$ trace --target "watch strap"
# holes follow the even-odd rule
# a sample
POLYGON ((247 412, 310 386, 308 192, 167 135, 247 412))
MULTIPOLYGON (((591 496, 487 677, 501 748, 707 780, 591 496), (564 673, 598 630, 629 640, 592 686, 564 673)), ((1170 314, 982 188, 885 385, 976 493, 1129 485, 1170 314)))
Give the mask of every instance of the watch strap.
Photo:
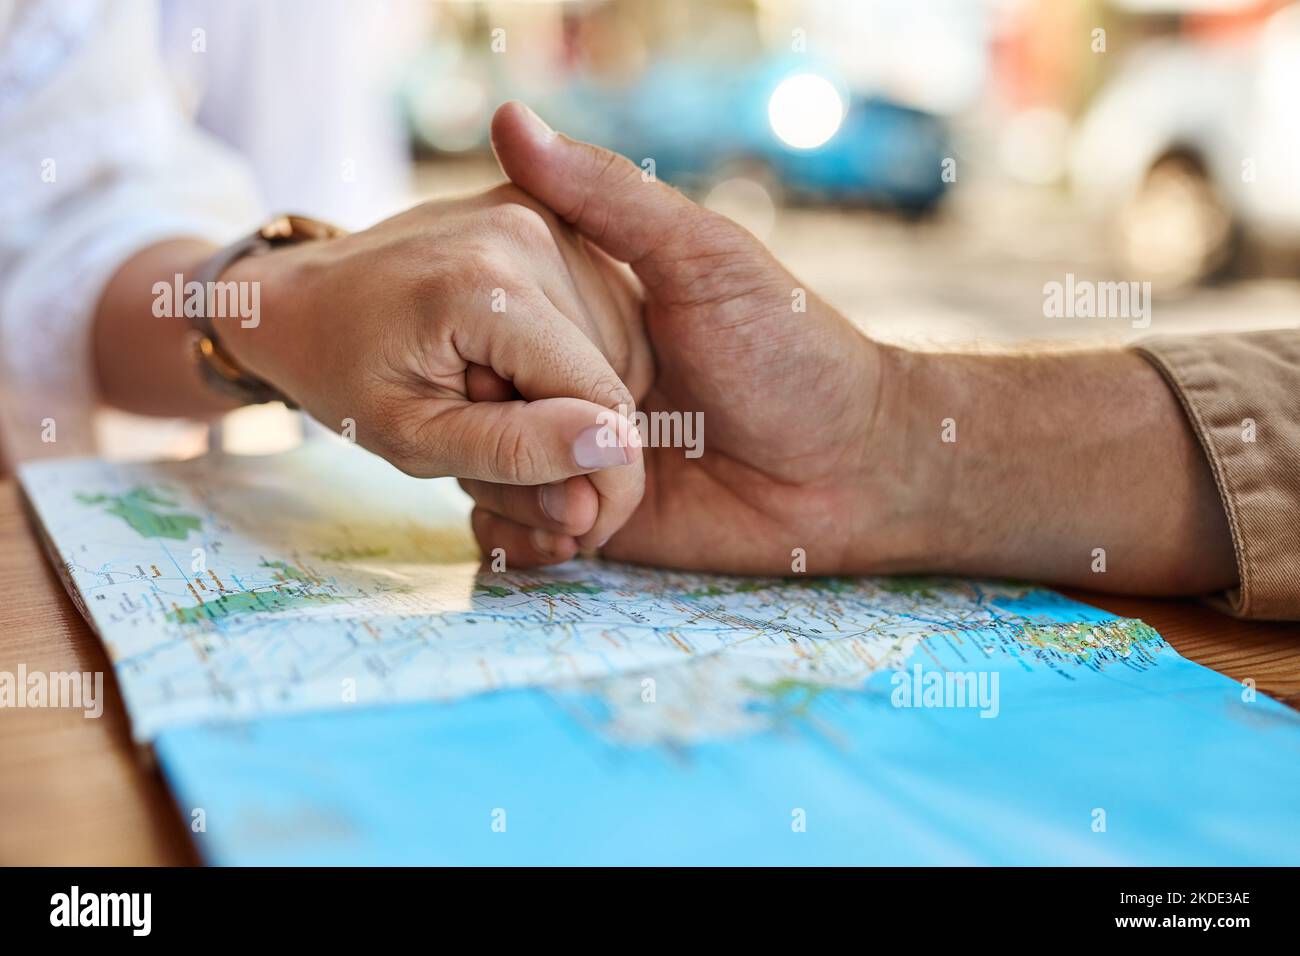
POLYGON ((215 390, 248 404, 261 404, 278 400, 293 409, 298 405, 269 383, 242 368, 222 346, 215 327, 214 316, 208 314, 209 298, 207 292, 234 263, 246 257, 263 254, 277 247, 307 241, 333 238, 347 234, 342 229, 309 217, 287 214, 276 217, 251 234, 219 250, 200 266, 193 277, 204 291, 200 313, 190 316, 192 356, 207 384, 215 390))

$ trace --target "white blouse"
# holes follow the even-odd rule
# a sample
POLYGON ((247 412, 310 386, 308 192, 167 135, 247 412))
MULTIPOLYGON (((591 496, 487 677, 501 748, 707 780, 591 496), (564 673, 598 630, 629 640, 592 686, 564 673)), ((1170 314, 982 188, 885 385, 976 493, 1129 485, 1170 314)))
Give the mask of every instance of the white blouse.
POLYGON ((166 238, 193 237, 224 244, 254 228, 271 208, 335 218, 354 228, 399 205, 407 187, 407 162, 399 120, 378 90, 387 80, 373 66, 394 59, 388 37, 408 29, 388 9, 341 0, 276 2, 173 0, 164 7, 147 0, 0 0, 0 428, 9 460, 95 452, 95 385, 89 326, 99 295, 117 267, 139 249, 166 238))
POLYGON ((116 268, 137 250, 168 237, 191 236, 226 243, 254 226, 263 213, 250 172, 235 155, 186 118, 162 69, 157 50, 157 10, 154 4, 105 0, 0 0, 0 396, 7 453, 11 459, 50 455, 86 454, 95 450, 93 414, 96 404, 89 326, 99 295, 116 268))

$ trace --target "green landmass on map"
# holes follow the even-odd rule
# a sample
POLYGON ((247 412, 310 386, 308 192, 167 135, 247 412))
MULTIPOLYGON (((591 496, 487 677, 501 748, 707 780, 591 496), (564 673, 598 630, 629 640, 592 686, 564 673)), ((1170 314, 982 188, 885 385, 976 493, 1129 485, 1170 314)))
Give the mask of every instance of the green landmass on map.
POLYGON ((178 508, 177 502, 158 491, 141 487, 120 495, 91 494, 77 493, 76 498, 80 503, 88 505, 104 505, 106 512, 121 518, 139 535, 146 538, 164 538, 183 541, 190 533, 201 529, 201 519, 196 515, 179 511, 167 512, 159 509, 178 508))
POLYGON ((586 584, 579 582, 543 582, 524 586, 520 590, 524 593, 557 596, 563 594, 597 594, 601 592, 602 588, 598 586, 586 584))
POLYGON ((1101 623, 1082 622, 1052 625, 1029 625, 1022 630, 1021 637, 1026 643, 1083 657, 1097 651, 1109 651, 1127 657, 1138 644, 1162 644, 1162 639, 1155 629, 1141 620, 1133 619, 1118 619, 1101 623))
POLYGON ((258 591, 244 591, 225 594, 196 606, 176 608, 166 614, 168 620, 181 624, 194 624, 225 619, 235 615, 249 613, 272 613, 301 607, 312 604, 343 599, 333 595, 310 594, 294 591, 262 590, 258 591))
POLYGON ((508 588, 497 585, 487 585, 479 583, 475 585, 475 592, 496 598, 503 598, 515 593, 508 588))

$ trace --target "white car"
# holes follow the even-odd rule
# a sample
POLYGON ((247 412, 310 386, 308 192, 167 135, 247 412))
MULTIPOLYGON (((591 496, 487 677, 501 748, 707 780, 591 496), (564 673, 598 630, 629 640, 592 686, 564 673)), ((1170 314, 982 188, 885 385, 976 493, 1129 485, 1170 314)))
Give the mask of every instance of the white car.
POLYGON ((1300 6, 1290 6, 1273 15, 1258 32, 1235 42, 1162 41, 1142 46, 1105 88, 1078 128, 1070 159, 1071 182, 1091 207, 1104 209, 1118 225, 1117 252, 1126 267, 1165 286, 1183 285, 1210 277, 1232 263, 1244 239, 1274 247, 1300 248, 1300 6))

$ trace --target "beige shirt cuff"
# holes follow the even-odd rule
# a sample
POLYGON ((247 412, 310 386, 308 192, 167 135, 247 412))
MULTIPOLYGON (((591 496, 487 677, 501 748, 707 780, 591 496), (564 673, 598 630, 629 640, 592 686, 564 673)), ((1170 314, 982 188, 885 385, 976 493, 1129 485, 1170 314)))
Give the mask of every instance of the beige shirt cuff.
POLYGON ((1300 333, 1300 329, 1221 335, 1155 337, 1138 342, 1135 349, 1158 368, 1179 398, 1210 463, 1229 521, 1239 575, 1239 586, 1223 594, 1222 601, 1237 616, 1264 619, 1300 619, 1300 333))

